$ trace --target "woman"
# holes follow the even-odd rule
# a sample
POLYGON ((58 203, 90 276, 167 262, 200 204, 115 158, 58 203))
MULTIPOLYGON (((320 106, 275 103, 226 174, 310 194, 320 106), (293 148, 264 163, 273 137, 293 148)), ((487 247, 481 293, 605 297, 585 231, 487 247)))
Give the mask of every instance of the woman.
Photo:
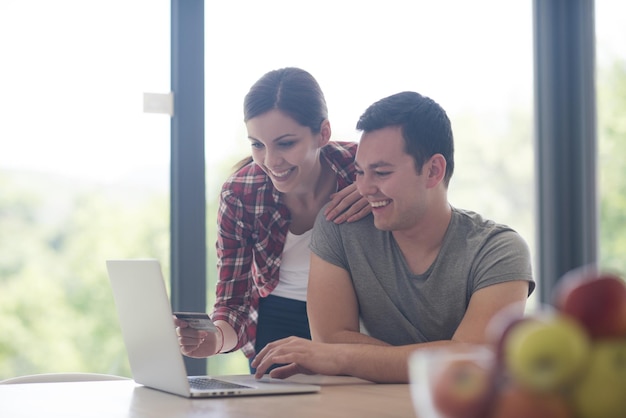
POLYGON ((330 201, 325 213, 327 218, 339 222, 357 220, 370 212, 367 202, 361 198, 353 184, 356 143, 338 143, 330 141, 331 129, 324 96, 316 80, 306 71, 296 68, 284 68, 267 73, 253 85, 244 100, 244 118, 252 150, 252 158, 244 161, 222 187, 218 217, 218 237, 217 241, 218 277, 215 306, 211 316, 218 329, 217 334, 192 329, 184 322, 175 319, 182 353, 191 357, 203 357, 239 349, 250 359, 269 342, 292 335, 311 339, 305 305, 310 253, 308 246, 315 218, 324 205, 330 201))

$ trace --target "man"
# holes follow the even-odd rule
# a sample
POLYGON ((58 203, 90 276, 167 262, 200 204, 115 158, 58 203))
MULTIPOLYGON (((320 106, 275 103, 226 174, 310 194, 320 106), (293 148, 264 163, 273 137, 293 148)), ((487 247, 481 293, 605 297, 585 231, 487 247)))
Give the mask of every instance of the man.
POLYGON ((521 316, 527 298, 534 288, 528 248, 522 238, 510 228, 484 219, 475 213, 454 208, 448 203, 447 192, 454 166, 452 129, 445 111, 435 101, 413 92, 403 92, 383 99, 370 106, 360 118, 357 127, 362 133, 356 156, 358 190, 370 203, 373 214, 357 222, 338 225, 317 217, 311 244, 312 253, 307 306, 313 342, 293 337, 271 343, 259 353, 252 363, 259 378, 273 364, 282 364, 269 374, 273 377, 284 378, 296 373, 316 373, 330 375, 350 375, 378 382, 408 382, 408 356, 417 349, 464 343, 487 343, 485 331, 491 318, 502 308, 515 302, 521 316), (360 320, 368 332, 362 333, 360 320))

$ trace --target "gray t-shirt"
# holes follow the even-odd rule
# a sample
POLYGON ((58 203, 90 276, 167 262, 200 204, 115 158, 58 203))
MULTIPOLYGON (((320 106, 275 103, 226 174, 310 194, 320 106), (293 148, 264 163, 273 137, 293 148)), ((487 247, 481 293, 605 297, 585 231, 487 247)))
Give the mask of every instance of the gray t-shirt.
POLYGON ((439 253, 435 261, 424 274, 416 275, 411 272, 391 232, 379 230, 374 226, 372 214, 357 222, 337 225, 325 220, 322 210, 316 220, 311 241, 311 250, 325 261, 347 270, 351 277, 358 301, 362 323, 370 335, 393 345, 403 345, 431 341, 451 339, 463 317, 473 292, 490 285, 515 280, 525 280, 530 282, 529 295, 534 289, 529 249, 523 239, 511 228, 484 219, 476 213, 453 208, 451 220, 439 253))

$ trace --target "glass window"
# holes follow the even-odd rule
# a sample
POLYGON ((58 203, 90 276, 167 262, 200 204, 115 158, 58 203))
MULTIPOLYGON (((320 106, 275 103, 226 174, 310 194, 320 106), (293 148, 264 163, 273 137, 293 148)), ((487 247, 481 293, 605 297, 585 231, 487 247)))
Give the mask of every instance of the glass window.
POLYGON ((153 257, 169 261, 169 116, 143 113, 143 92, 168 92, 170 61, 169 0, 139 0, 129 1, 34 0, 30 1, 4 0, 0 3, 0 31, 2 58, 0 85, 0 191, 0 377, 46 372, 81 371, 130 375, 105 268, 107 258, 153 257))
POLYGON ((617 0, 596 0, 596 26, 598 139, 598 181, 600 234, 599 245, 599 262, 603 268, 615 270, 626 275, 626 232, 624 228, 626 221, 626 180, 622 174, 626 165, 626 126, 623 115, 626 111, 626 47, 623 42, 626 37, 626 28, 623 23, 623 17, 626 13, 626 4, 617 0))

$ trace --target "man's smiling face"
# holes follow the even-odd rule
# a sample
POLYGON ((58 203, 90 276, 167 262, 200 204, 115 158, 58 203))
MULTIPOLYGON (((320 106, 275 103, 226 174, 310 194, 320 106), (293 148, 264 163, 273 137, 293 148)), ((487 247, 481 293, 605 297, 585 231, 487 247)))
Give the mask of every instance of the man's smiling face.
POLYGON ((359 192, 368 199, 372 208, 375 224, 378 229, 393 231, 404 231, 413 228, 426 210, 428 201, 427 191, 427 178, 425 164, 420 175, 417 171, 413 157, 405 152, 405 144, 400 126, 392 126, 362 134, 355 160, 358 168, 356 182, 359 192))

